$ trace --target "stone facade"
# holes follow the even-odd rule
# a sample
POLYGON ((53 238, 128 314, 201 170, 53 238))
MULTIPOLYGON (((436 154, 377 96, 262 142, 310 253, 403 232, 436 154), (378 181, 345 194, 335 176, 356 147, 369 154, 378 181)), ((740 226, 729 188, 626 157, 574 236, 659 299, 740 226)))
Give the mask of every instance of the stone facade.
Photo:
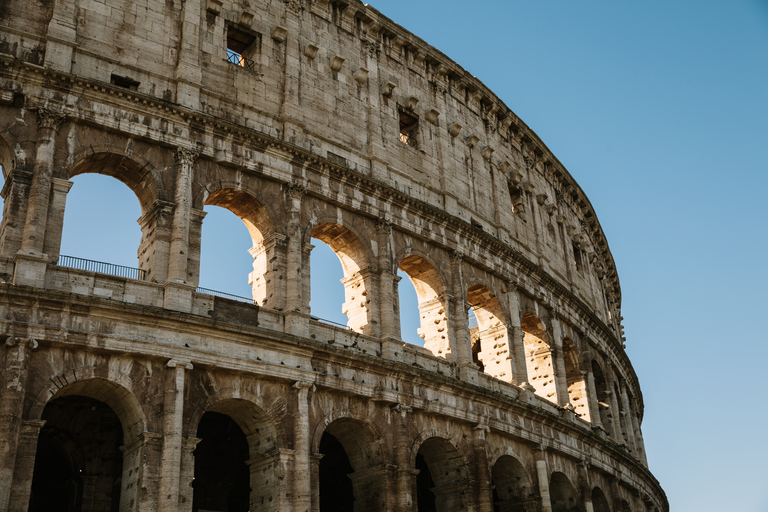
POLYGON ((641 431, 644 399, 623 346, 620 287, 613 259, 595 213, 582 190, 539 138, 479 81, 435 49, 358 0, 4 0, 0 8, 0 160, 5 181, 0 241, 0 363, 0 511, 385 511, 668 511, 665 494, 648 469, 641 431), (69 180, 82 173, 99 173, 119 179, 136 194, 142 209, 138 269, 96 268, 59 257, 69 180), (251 235, 253 305, 197 290, 204 205, 218 205, 241 217, 251 235), (314 320, 309 309, 312 237, 329 244, 343 263, 347 330, 314 320), (424 349, 400 341, 397 269, 406 273, 417 291, 424 349), (469 329, 470 308, 479 325, 469 329))

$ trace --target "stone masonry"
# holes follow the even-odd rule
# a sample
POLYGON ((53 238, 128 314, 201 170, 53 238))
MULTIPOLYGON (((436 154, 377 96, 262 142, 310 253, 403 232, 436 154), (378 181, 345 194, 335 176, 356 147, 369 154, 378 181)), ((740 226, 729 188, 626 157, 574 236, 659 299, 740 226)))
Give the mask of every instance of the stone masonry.
POLYGON ((448 57, 358 0, 3 0, 0 4, 0 146, 4 202, 0 238, 0 511, 133 512, 279 511, 668 512, 667 498, 648 468, 642 434, 643 398, 624 345, 617 270, 594 209, 574 179, 544 144, 498 97, 448 57), (72 178, 85 172, 112 176, 134 192, 142 209, 137 269, 99 266, 59 255, 64 214, 72 178), (205 205, 225 207, 241 219, 252 237, 252 304, 197 289, 205 205), (331 246, 344 270, 346 330, 314 319, 309 309, 312 237, 331 246), (400 269, 416 288, 424 348, 401 342, 398 295, 400 269))

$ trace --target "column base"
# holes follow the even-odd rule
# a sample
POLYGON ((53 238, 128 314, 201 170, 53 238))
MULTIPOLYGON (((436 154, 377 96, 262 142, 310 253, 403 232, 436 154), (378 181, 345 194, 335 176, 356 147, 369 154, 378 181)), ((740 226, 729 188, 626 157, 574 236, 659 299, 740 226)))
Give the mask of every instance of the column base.
POLYGON ((393 338, 383 338, 381 341, 381 358, 393 361, 404 361, 404 349, 405 343, 401 340, 393 338))
POLYGON ((463 363, 458 366, 459 378, 464 381, 473 384, 478 384, 479 380, 479 370, 477 366, 473 363, 463 363))
POLYGON ((32 286, 38 288, 44 288, 46 271, 49 259, 47 254, 40 253, 33 251, 25 251, 21 250, 14 257, 14 267, 13 284, 28 286, 32 286))
POLYGON ((297 312, 286 312, 284 318, 284 332, 286 333, 305 338, 309 336, 309 327, 310 315, 297 312))
POLYGON ((195 287, 188 284, 167 281, 164 286, 164 300, 163 307, 170 310, 188 313, 192 311, 192 306, 193 294, 195 287))

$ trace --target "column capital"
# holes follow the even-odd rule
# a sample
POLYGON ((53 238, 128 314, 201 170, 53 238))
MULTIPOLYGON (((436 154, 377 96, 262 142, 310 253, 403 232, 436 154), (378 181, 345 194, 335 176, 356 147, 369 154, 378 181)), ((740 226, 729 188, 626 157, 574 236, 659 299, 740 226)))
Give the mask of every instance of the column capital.
POLYGON ((283 184, 283 189, 287 196, 291 199, 300 200, 306 193, 306 187, 304 184, 297 181, 293 181, 288 183, 283 184))
POLYGON ((464 254, 457 250, 455 250, 450 252, 450 257, 451 261, 455 264, 460 264, 462 263, 464 258, 464 254))
POLYGON ((392 409, 393 410, 402 414, 406 414, 414 412, 412 407, 405 404, 400 403, 393 406, 392 409))
POLYGON ((192 370, 193 368, 191 361, 171 359, 166 363, 166 367, 171 368, 180 368, 186 370, 192 370))
POLYGON ((292 385, 292 389, 295 389, 299 391, 303 391, 306 390, 311 391, 315 391, 316 387, 314 383, 303 381, 297 381, 292 385))
POLYGON ((9 347, 19 346, 21 348, 29 347, 32 350, 36 349, 39 345, 38 341, 34 338, 18 337, 8 337, 5 342, 5 345, 9 347))
POLYGON ((175 157, 177 164, 192 166, 195 162, 199 155, 199 151, 195 149, 181 147, 177 147, 175 157))
POLYGON ((43 107, 39 107, 35 109, 37 114, 38 127, 42 129, 48 129, 57 130, 61 124, 65 121, 67 117, 64 113, 43 107))
POLYGON ((387 235, 391 234, 393 225, 391 222, 381 218, 380 218, 375 221, 376 230, 378 234, 387 235))

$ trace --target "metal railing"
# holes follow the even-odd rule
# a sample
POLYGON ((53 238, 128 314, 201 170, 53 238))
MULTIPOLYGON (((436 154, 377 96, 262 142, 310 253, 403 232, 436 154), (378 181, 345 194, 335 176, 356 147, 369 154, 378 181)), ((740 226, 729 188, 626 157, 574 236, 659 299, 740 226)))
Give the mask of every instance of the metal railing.
POLYGON ((227 50, 227 61, 238 66, 253 72, 255 69, 255 62, 252 60, 242 56, 242 55, 231 50, 227 50))
POLYGON ((218 297, 224 298, 246 303, 255 304, 255 301, 251 298, 244 297, 222 292, 201 287, 196 288, 196 293, 198 293, 218 297))
POLYGON ((331 325, 340 327, 344 329, 351 330, 353 330, 346 324, 339 323, 334 321, 321 318, 314 316, 310 316, 311 320, 312 320, 331 325))
POLYGON ((142 269, 91 260, 64 255, 60 255, 56 263, 57 266, 65 267, 105 274, 131 279, 140 280, 144 280, 146 276, 146 271, 142 269))

